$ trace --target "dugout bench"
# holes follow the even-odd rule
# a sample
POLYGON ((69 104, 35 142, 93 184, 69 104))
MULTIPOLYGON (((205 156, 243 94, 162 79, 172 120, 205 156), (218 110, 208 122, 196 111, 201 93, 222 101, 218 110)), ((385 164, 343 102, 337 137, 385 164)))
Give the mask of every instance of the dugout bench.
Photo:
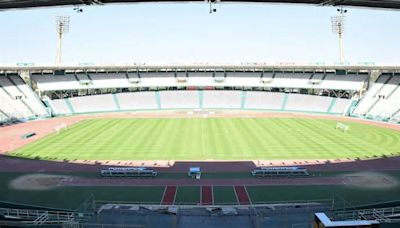
POLYGON ((157 172, 150 168, 142 167, 109 167, 111 168, 103 169, 99 172, 102 177, 155 177, 159 174, 157 172))
POLYGON ((305 176, 309 176, 307 169, 299 167, 257 167, 251 172, 252 176, 257 177, 263 178, 266 177, 294 177, 305 176))

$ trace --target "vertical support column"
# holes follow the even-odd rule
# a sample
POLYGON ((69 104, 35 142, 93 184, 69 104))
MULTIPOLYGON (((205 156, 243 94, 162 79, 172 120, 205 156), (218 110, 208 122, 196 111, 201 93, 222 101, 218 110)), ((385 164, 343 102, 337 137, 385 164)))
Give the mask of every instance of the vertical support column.
POLYGON ((247 95, 247 91, 242 91, 241 102, 241 109, 244 109, 246 104, 247 95))
POLYGON ((285 93, 284 96, 282 103, 281 109, 283 112, 286 108, 286 107, 288 100, 289 94, 287 93, 285 93))
POLYGON ((158 109, 161 109, 161 100, 160 93, 161 92, 157 91, 155 93, 157 105, 158 109))
POLYGON ((348 116, 352 116, 353 113, 356 108, 359 101, 360 100, 357 100, 353 98, 349 104, 346 108, 343 114, 343 115, 348 116))
POLYGON ((203 109, 203 103, 204 91, 203 90, 199 90, 198 92, 199 98, 199 105, 200 109, 203 109))
POLYGON ((121 110, 118 98, 116 94, 112 94, 115 105, 117 109, 117 110, 121 110))
POLYGON ((71 102, 69 98, 68 98, 64 99, 64 100, 68 107, 71 113, 75 113, 75 111, 71 102))
POLYGON ((331 112, 337 101, 337 98, 333 98, 331 102, 329 107, 328 108, 327 112, 330 113, 331 113, 331 112))
POLYGON ((47 97, 43 99, 43 103, 44 103, 46 107, 45 107, 49 115, 56 115, 57 113, 57 111, 51 100, 47 97))

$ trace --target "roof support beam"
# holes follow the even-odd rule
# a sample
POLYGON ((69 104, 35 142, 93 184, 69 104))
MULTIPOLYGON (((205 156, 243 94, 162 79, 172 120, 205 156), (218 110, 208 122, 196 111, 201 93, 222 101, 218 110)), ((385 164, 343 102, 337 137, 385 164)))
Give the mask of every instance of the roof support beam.
POLYGON ((323 1, 322 1, 320 5, 327 6, 334 6, 341 5, 341 2, 342 4, 344 0, 325 0, 323 1))
POLYGON ((95 4, 98 5, 102 5, 104 4, 102 0, 80 0, 83 4, 87 5, 91 5, 95 4))

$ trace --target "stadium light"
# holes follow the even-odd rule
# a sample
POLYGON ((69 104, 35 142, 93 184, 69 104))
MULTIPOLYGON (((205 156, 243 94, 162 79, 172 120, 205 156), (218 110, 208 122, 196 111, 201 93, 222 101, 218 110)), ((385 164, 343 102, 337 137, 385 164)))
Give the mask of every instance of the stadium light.
POLYGON ((56 29, 58 36, 58 44, 56 60, 57 65, 61 65, 62 47, 62 39, 63 35, 69 32, 70 22, 70 17, 68 16, 57 16, 56 19, 56 29))
POLYGON ((210 14, 218 12, 217 11, 217 10, 214 6, 213 4, 215 4, 221 0, 208 0, 209 4, 209 12, 210 14))
POLYGON ((343 40, 343 36, 345 29, 345 15, 347 12, 347 10, 340 8, 341 9, 337 9, 339 15, 331 17, 332 29, 332 31, 333 33, 338 35, 339 43, 339 56, 340 64, 343 64, 344 62, 344 55, 343 40))
POLYGON ((80 6, 76 6, 72 9, 77 13, 82 13, 83 11, 83 10, 80 6))

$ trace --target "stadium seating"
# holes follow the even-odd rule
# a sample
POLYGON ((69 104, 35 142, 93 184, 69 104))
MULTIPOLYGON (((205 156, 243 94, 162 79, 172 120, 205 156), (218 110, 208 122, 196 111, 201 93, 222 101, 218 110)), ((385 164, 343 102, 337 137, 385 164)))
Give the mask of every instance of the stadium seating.
POLYGON ((17 75, 0 75, 0 103, 1 117, 0 117, 3 121, 9 119, 18 118, 16 119, 24 118, 28 118, 43 117, 48 115, 47 111, 45 107, 36 95, 24 81, 17 75))
POLYGON ((36 84, 40 91, 50 91, 80 89, 122 88, 173 87, 191 86, 202 87, 206 87, 210 86, 217 87, 255 87, 278 88, 307 88, 322 89, 345 90, 352 90, 357 91, 361 89, 367 79, 367 75, 337 75, 333 73, 293 72, 193 72, 150 72, 128 73, 124 72, 116 73, 110 73, 101 72, 97 73, 71 73, 63 75, 43 75, 33 74, 32 79, 36 84))
POLYGON ((37 96, 27 84, 17 75, 14 75, 9 77, 16 85, 17 89, 23 94, 26 96, 26 102, 36 115, 40 116, 47 115, 47 112, 43 104, 37 96))
POLYGON ((294 111, 301 111, 320 112, 327 112, 331 103, 332 103, 333 98, 330 97, 312 96, 301 94, 290 94, 288 97, 287 104, 286 102, 285 110, 294 111))
POLYGON ((173 109, 197 109, 201 108, 208 109, 238 109, 261 110, 284 111, 341 114, 345 113, 349 107, 351 100, 328 97, 298 94, 281 93, 254 91, 211 90, 201 91, 179 90, 177 91, 150 91, 112 94, 87 96, 52 100, 52 105, 56 108, 55 113, 60 114, 85 113, 109 111, 121 111, 173 109))
POLYGON ((153 110, 158 108, 158 106, 155 92, 138 92, 134 93, 121 93, 116 95, 119 101, 120 109, 123 110, 153 110))
POLYGON ((373 116, 390 117, 396 112, 399 107, 400 103, 400 90, 398 89, 400 84, 400 77, 393 77, 384 87, 377 95, 379 100, 376 104, 376 105, 372 107, 368 114, 373 116))
POLYGON ((262 73, 255 73, 249 72, 251 73, 245 72, 230 72, 226 74, 226 77, 223 82, 216 82, 219 84, 225 84, 232 87, 251 87, 255 85, 260 85, 260 80, 262 73))
MULTIPOLYGON (((352 90, 360 90, 367 80, 367 74, 352 74, 342 75, 331 72, 295 72, 289 71, 247 72, 165 72, 145 71, 147 72, 85 72, 67 73, 59 75, 47 74, 31 74, 32 84, 41 92, 51 91, 101 89, 119 89, 119 93, 68 98, 51 100, 49 106, 53 108, 54 113, 60 115, 66 114, 117 111, 169 109, 240 109, 327 113, 342 114, 350 109, 351 100, 337 98, 290 93, 285 93, 261 91, 242 91, 243 88, 255 88, 270 90, 274 88, 352 90), (221 88, 226 87, 240 90, 209 90, 191 91, 187 90, 141 91, 156 88, 183 88, 186 87, 221 88), (129 90, 126 88, 137 88, 141 92, 121 92, 129 90)), ((10 115, 16 118, 42 116, 47 115, 47 110, 38 98, 19 76, 15 75, 0 78, 0 96, 7 98, 0 105, 0 119, 9 118, 10 115)), ((358 105, 354 113, 363 116, 377 116, 395 119, 399 116, 398 102, 400 93, 397 89, 400 81, 399 77, 383 74, 358 105)))
POLYGON ((52 100, 53 106, 55 110, 54 111, 55 114, 72 114, 74 112, 70 107, 67 102, 70 101, 67 99, 54 99, 56 100, 52 100))
POLYGON ((72 106, 73 106, 73 110, 78 113, 102 112, 107 111, 114 111, 117 109, 116 105, 112 96, 112 94, 105 94, 107 95, 103 95, 87 96, 70 98, 69 100, 72 106))
POLYGON ((399 88, 400 84, 400 75, 385 74, 378 78, 378 79, 375 83, 361 100, 359 104, 353 113, 353 114, 370 118, 387 120, 392 119, 396 119, 400 111, 399 109, 400 105, 400 92, 399 88))
POLYGON ((98 73, 96 74, 90 74, 91 80, 92 78, 92 83, 91 87, 100 88, 122 88, 126 87, 128 81, 127 76, 126 74, 108 73, 98 73))
POLYGON ((350 107, 350 105, 352 101, 348 99, 345 99, 333 98, 334 105, 331 106, 331 110, 328 112, 335 113, 346 114, 350 107))
POLYGON ((194 72, 196 73, 191 73, 187 75, 189 76, 187 82, 188 83, 184 83, 188 86, 195 86, 193 85, 202 86, 211 86, 215 85, 213 79, 213 74, 209 72, 194 72))
POLYGON ((355 75, 357 74, 346 75, 326 74, 325 78, 321 82, 320 84, 313 87, 313 88, 320 89, 326 89, 347 90, 359 90, 362 88, 368 77, 368 75, 367 74, 363 74, 355 75))
POLYGON ((161 99, 160 100, 161 108, 166 109, 196 109, 200 108, 199 98, 198 91, 161 91, 160 94, 161 99))
POLYGON ((84 86, 79 84, 79 81, 75 78, 73 74, 63 75, 50 75, 32 74, 31 78, 36 84, 39 90, 44 91, 53 91, 66 90, 81 89, 85 88, 84 86))
POLYGON ((281 110, 283 101, 285 94, 283 93, 261 92, 254 92, 248 91, 246 95, 247 100, 246 98, 245 108, 248 109, 254 109, 275 110, 281 110))
POLYGON ((353 114, 364 115, 368 112, 372 102, 373 103, 376 102, 377 98, 377 94, 391 77, 392 76, 385 74, 387 75, 383 75, 380 77, 378 79, 372 87, 368 90, 366 94, 358 105, 353 114))
POLYGON ((396 123, 400 123, 400 108, 399 108, 396 113, 392 116, 391 121, 395 122, 396 123))
POLYGON ((169 87, 178 86, 174 73, 140 73, 140 78, 141 80, 140 84, 138 84, 130 85, 138 87, 138 86, 143 87, 144 84, 144 87, 169 87))
POLYGON ((203 94, 203 108, 210 109, 226 108, 227 109, 240 109, 241 107, 242 92, 240 91, 204 91, 203 94))
POLYGON ((294 74, 293 72, 282 72, 280 73, 276 73, 271 86, 281 88, 307 88, 311 85, 309 85, 309 81, 312 75, 311 73, 298 73, 294 74))

